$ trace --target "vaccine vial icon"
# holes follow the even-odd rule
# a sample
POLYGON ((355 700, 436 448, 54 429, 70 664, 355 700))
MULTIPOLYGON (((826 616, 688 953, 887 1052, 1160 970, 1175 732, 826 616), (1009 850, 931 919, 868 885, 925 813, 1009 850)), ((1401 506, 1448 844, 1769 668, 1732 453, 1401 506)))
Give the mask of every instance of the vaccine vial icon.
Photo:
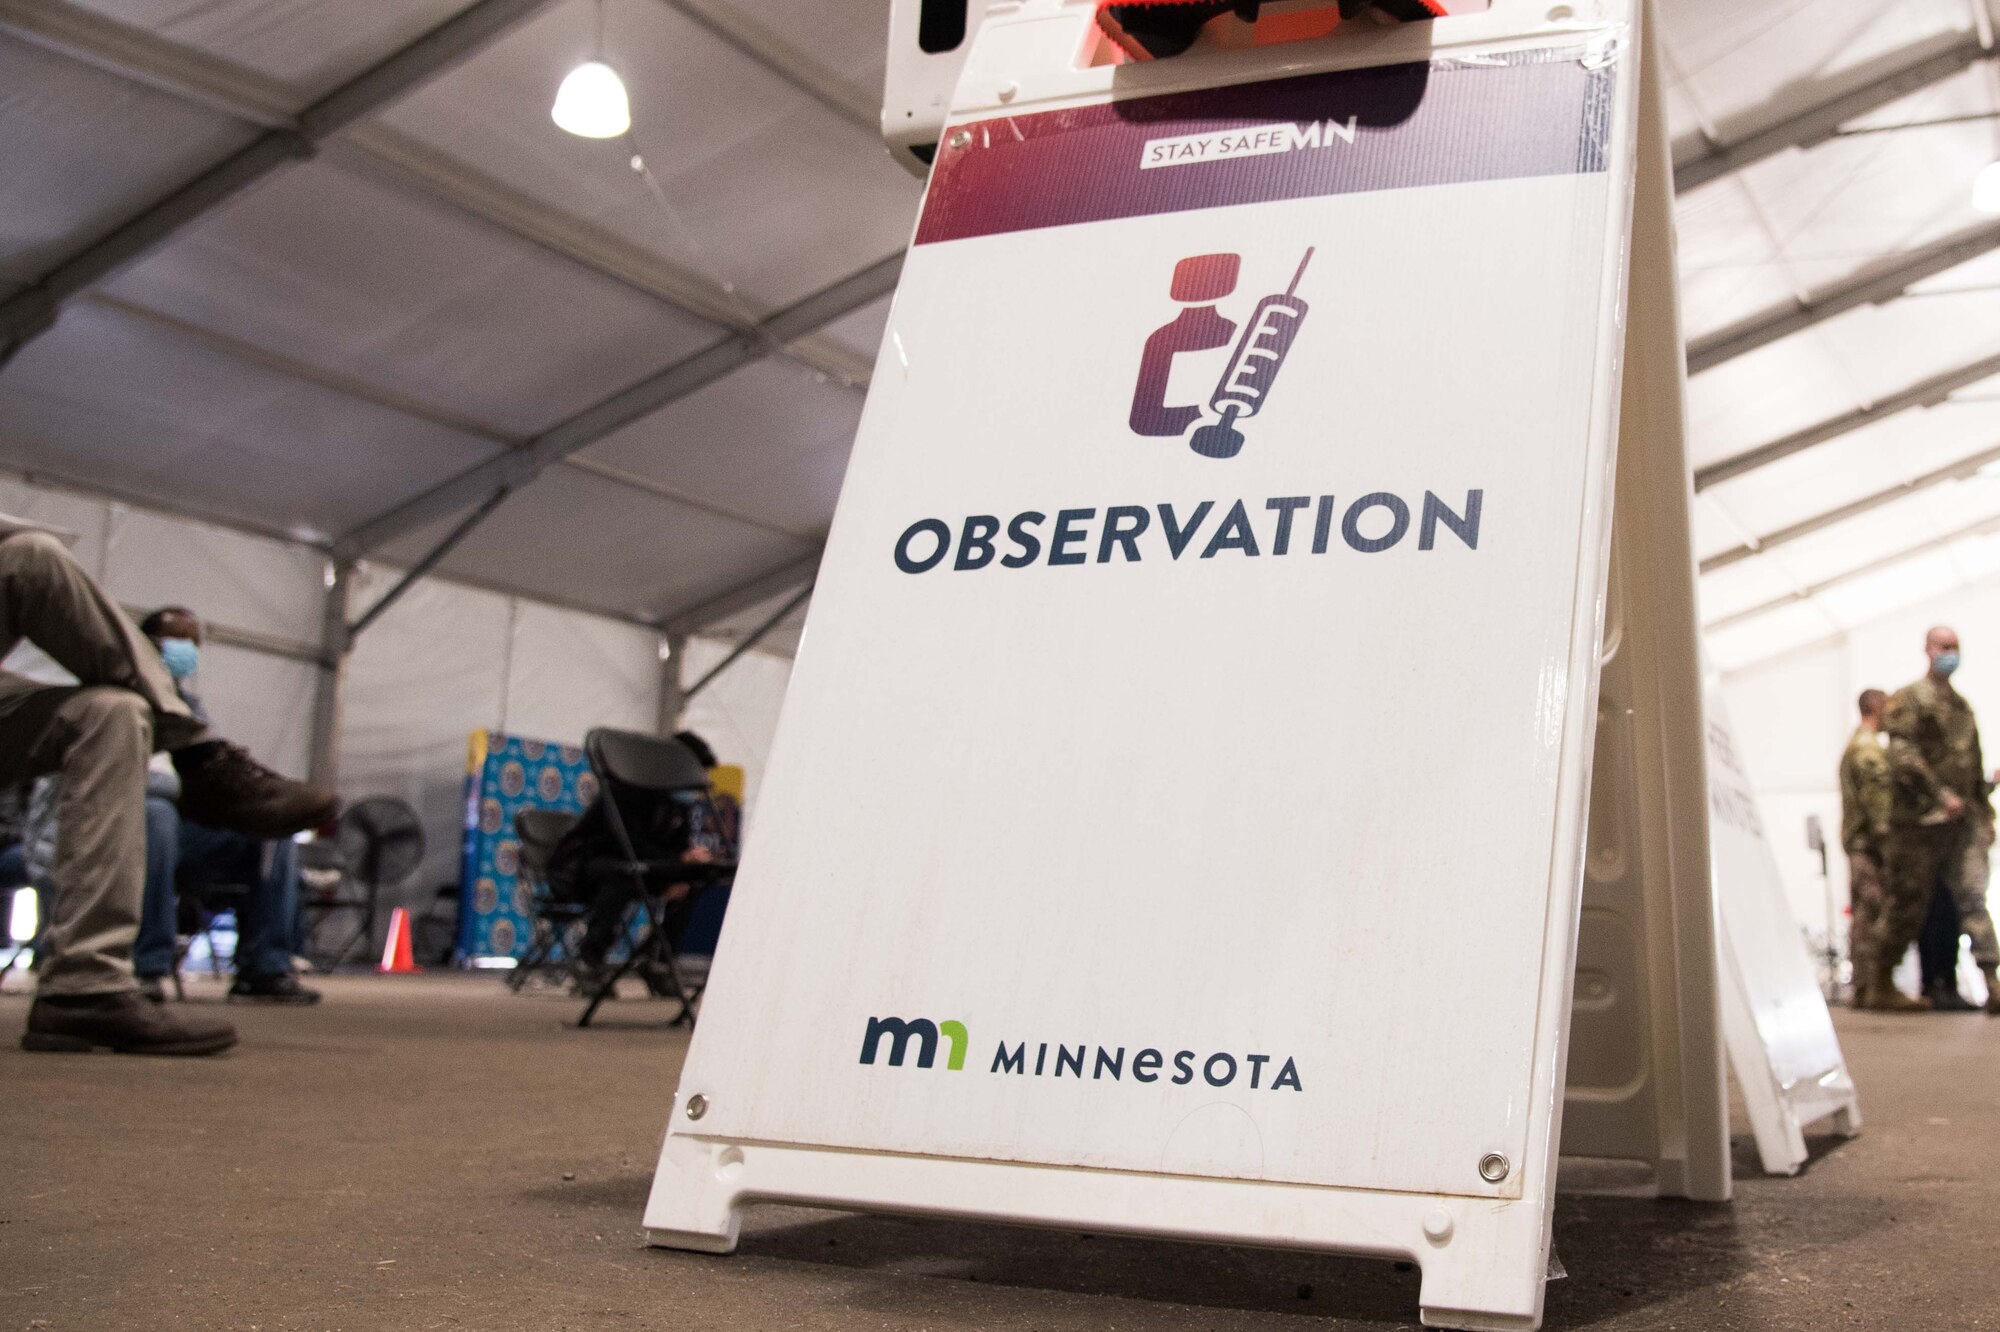
POLYGON ((1181 259, 1175 267, 1170 291, 1172 298, 1184 306, 1177 317, 1151 334, 1145 343, 1129 419, 1132 432, 1143 436, 1178 437, 1203 414, 1201 404, 1169 405, 1166 401, 1174 358, 1184 354, 1210 351, 1229 345, 1238 325, 1220 313, 1216 305, 1236 290, 1242 257, 1234 253, 1217 253, 1181 259))

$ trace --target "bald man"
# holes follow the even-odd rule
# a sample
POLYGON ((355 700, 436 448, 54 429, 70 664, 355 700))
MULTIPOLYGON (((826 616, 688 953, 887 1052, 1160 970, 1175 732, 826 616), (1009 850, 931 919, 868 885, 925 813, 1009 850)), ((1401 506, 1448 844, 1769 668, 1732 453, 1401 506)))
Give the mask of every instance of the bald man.
POLYGON ((1883 915, 1871 982, 1875 1008, 1899 1011, 1919 1006, 1895 991, 1888 975, 1920 931, 1933 891, 1952 892, 1989 989, 1988 1012, 2000 1012, 2000 948, 1984 901, 1985 883, 1967 883, 1964 872, 1967 853, 1976 847, 1975 834, 1989 836, 1993 815, 1977 725, 1972 708, 1950 683, 1962 657, 1959 636, 1948 625, 1930 629, 1924 644, 1929 667, 1923 678, 1895 693, 1884 710, 1883 729, 1888 734, 1892 789, 1890 829, 1883 851, 1883 915))

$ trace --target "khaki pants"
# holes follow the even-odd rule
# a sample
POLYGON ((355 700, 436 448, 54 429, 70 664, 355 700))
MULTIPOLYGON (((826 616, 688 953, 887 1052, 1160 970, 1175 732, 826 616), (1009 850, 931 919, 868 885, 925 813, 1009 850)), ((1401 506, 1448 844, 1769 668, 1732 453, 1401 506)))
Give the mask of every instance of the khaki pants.
POLYGON ((53 537, 28 531, 0 538, 0 657, 26 638, 79 680, 77 686, 50 686, 0 671, 0 783, 15 784, 50 772, 62 775, 57 840, 39 982, 40 993, 61 995, 111 992, 133 988, 130 956, 138 925, 144 882, 146 765, 153 748, 179 748, 206 737, 150 643, 53 537))

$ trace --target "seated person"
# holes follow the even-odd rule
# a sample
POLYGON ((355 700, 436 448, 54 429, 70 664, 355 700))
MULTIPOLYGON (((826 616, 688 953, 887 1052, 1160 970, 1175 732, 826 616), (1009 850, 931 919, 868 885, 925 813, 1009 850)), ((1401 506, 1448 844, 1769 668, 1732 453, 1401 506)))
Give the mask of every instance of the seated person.
POLYGON ((235 1044, 236 1032, 228 1022, 146 1003, 138 993, 130 959, 143 898, 146 842, 143 794, 148 757, 156 749, 170 753, 182 786, 181 811, 208 825, 276 839, 331 820, 339 810, 334 794, 282 778, 214 734, 182 701, 158 651, 68 552, 60 537, 25 522, 0 517, 0 657, 24 639, 32 642, 79 682, 57 686, 0 670, 0 786, 59 774, 58 811, 35 1002, 29 1007, 22 1048, 45 1052, 113 1051, 178 1055, 212 1055, 235 1044))
MULTIPOLYGON (((177 806, 181 785, 171 768, 156 764, 148 773, 146 881, 140 928, 132 959, 142 993, 157 1003, 164 999, 163 980, 172 972, 176 945, 177 889, 219 886, 243 890, 235 910, 238 932, 230 1000, 296 1005, 316 1004, 322 995, 298 981, 292 963, 299 881, 296 845, 288 839, 264 840, 231 830, 213 828, 183 817, 177 806)), ((179 694, 197 718, 207 721, 207 712, 194 688, 204 634, 201 620, 185 607, 166 607, 147 615, 139 627, 161 654, 179 694)))
MULTIPOLYGON (((610 973, 605 958, 618 939, 629 911, 641 893, 635 877, 621 869, 626 859, 604 809, 605 796, 601 794, 551 852, 547 874, 550 892, 567 900, 591 904, 576 960, 577 983, 585 990, 595 989, 610 973)), ((710 795, 687 792, 655 800, 631 798, 620 802, 619 812, 639 857, 645 861, 697 865, 731 862, 737 854, 732 830, 727 828, 710 795)), ((707 770, 715 766, 715 753, 698 734, 685 730, 675 736, 707 770)), ((687 901, 693 889, 687 882, 673 882, 663 874, 665 902, 671 907, 687 901)), ((672 994, 665 977, 644 977, 655 993, 672 994)))

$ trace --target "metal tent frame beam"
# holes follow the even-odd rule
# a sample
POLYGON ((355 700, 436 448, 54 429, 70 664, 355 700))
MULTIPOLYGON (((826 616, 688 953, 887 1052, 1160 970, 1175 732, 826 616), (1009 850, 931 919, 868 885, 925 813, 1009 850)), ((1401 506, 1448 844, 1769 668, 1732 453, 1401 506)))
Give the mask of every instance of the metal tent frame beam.
POLYGON ((1866 305, 1883 305, 1904 295, 1913 286, 2000 248, 2000 221, 1971 227, 1930 245, 1867 266, 1852 277, 1804 301, 1766 311, 1694 341, 1688 346, 1688 374, 1700 373, 1845 312, 1866 305))
MULTIPOLYGON (((751 328, 740 303, 711 281, 661 260, 609 231, 565 214, 380 123, 354 126, 329 148, 329 158, 401 189, 412 189, 474 219, 693 316, 741 331, 751 328)), ((0 32, 249 124, 296 131, 300 126, 283 83, 61 0, 0 0, 0 32)), ((784 349, 788 357, 849 387, 866 388, 871 362, 832 338, 806 338, 784 349)), ((770 49, 752 57, 812 95, 832 78, 788 51, 770 49)), ((695 18, 695 6, 682 0, 663 0, 707 26, 725 22, 711 6, 695 18)), ((726 26, 750 34, 746 21, 730 17, 726 26)))
POLYGON ((320 141, 380 109, 458 63, 544 5, 548 0, 479 0, 298 113, 295 126, 267 129, 252 142, 125 221, 0 303, 0 364, 53 324, 60 305, 121 269, 184 228, 282 167, 310 156, 320 141))
MULTIPOLYGON (((527 438, 466 417, 251 344, 137 304, 95 292, 80 298, 80 303, 147 324, 213 352, 329 392, 452 431, 507 451, 524 446, 527 438)), ((563 465, 592 474, 620 486, 677 502, 688 508, 803 541, 818 540, 818 534, 798 531, 683 489, 591 460, 571 457, 563 465)), ((331 537, 319 543, 331 549, 331 537)))
POLYGON ((1955 391, 2000 374, 2000 354, 1993 355, 1929 378, 1867 406, 1828 419, 1771 442, 1694 470, 1694 488, 1697 493, 1914 408, 1934 406, 1947 400, 1955 391))
POLYGON ((1825 592, 1964 539, 2000 531, 2000 515, 1994 515, 1891 553, 1766 602, 1725 615, 1702 625, 1703 633, 1717 632, 1781 609, 1808 601, 1825 592))
POLYGON ((1877 75, 1852 90, 1790 116, 1730 144, 1722 145, 1675 167, 1675 192, 1684 193, 1787 150, 1812 147, 1829 139, 1844 124, 1951 76, 1994 54, 1975 36, 1968 36, 1939 52, 1935 43, 1924 43, 1925 53, 1913 58, 1908 50, 1891 52, 1872 62, 1877 75))
POLYGON ((638 382, 532 438, 520 449, 484 462, 357 527, 334 544, 337 557, 344 560, 358 559, 383 545, 483 499, 501 484, 519 488, 550 466, 767 354, 768 349, 809 334, 894 290, 904 259, 899 252, 835 283, 766 319, 750 334, 734 334, 638 382))
POLYGON ((1965 479, 2000 461, 2000 445, 1981 451, 1941 468, 1910 478, 1830 510, 1809 517, 1702 560, 1698 571, 1705 574, 1739 563, 1909 496, 1947 482, 1965 479))
POLYGON ((815 549, 809 554, 757 575, 722 593, 696 605, 671 613, 662 621, 661 632, 672 640, 696 635, 716 623, 815 581, 823 549, 815 549))
POLYGON ((662 0, 660 1, 744 56, 817 101, 835 115, 872 135, 880 132, 880 99, 851 86, 846 80, 825 69, 786 43, 782 37, 745 15, 711 0, 662 0))
MULTIPOLYGON (((604 229, 572 217, 385 126, 371 125, 349 133, 329 157, 403 189, 416 191, 478 221, 691 316, 740 333, 754 333, 755 324, 744 316, 741 303, 710 281, 664 261, 604 229)), ((807 336, 785 347, 782 354, 847 387, 865 390, 873 363, 830 337, 807 336)))

